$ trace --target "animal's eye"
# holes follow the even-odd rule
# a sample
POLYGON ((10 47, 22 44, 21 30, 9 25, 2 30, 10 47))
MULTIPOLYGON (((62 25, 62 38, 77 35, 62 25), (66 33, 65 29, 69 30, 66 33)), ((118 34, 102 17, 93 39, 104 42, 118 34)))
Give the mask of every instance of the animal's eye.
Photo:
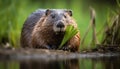
POLYGON ((55 15, 51 15, 52 18, 55 18, 55 15))

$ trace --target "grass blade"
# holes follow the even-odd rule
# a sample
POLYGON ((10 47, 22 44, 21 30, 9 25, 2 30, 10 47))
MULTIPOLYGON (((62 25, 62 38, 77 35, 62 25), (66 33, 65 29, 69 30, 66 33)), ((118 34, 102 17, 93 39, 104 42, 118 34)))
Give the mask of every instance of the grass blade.
POLYGON ((74 26, 70 25, 68 26, 67 26, 65 34, 61 43, 58 49, 61 49, 66 42, 71 38, 78 33, 78 29, 75 29, 74 26))

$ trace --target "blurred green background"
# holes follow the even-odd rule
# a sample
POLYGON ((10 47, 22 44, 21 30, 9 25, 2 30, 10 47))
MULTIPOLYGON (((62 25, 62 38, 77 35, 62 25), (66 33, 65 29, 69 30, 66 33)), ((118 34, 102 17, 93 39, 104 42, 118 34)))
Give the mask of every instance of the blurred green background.
MULTIPOLYGON (((80 30, 81 38, 81 40, 85 32, 86 31, 90 21, 90 10, 89 8, 90 6, 94 8, 96 12, 96 28, 98 33, 97 36, 98 40, 101 41, 102 39, 103 32, 99 32, 102 30, 105 23, 109 17, 108 18, 109 13, 113 12, 117 7, 116 0, 0 0, 0 45, 3 46, 7 44, 8 43, 12 46, 16 47, 20 47, 20 43, 19 42, 20 38, 21 30, 22 27, 24 22, 29 15, 37 9, 41 8, 48 9, 48 8, 53 9, 53 8, 58 9, 71 9, 73 12, 73 16, 78 24, 79 30, 80 30)), ((91 30, 86 38, 84 46, 79 47, 81 48, 87 48, 87 46, 91 40, 92 38, 92 32, 91 30)))

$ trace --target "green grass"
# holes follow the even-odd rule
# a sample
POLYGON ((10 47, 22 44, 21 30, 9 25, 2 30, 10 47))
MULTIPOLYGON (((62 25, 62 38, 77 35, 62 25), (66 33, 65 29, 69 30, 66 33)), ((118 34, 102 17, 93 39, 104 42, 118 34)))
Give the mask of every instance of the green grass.
POLYGON ((61 49, 65 43, 75 35, 78 33, 78 29, 75 29, 74 26, 70 25, 68 26, 67 27, 65 33, 65 34, 61 43, 59 47, 59 49, 61 49))
POLYGON ((0 2, 1 3, 0 6, 1 7, 0 11, 1 9, 0 14, 0 19, 1 17, 0 24, 0 43, 3 42, 3 38, 6 42, 9 42, 12 46, 17 47, 21 46, 20 45, 19 43, 21 31, 22 26, 25 20, 31 12, 34 12, 32 11, 38 8, 38 4, 37 7, 35 4, 32 8, 32 10, 30 6, 27 5, 30 5, 29 1, 27 0, 26 1, 22 0, 2 0, 2 2, 0 2))

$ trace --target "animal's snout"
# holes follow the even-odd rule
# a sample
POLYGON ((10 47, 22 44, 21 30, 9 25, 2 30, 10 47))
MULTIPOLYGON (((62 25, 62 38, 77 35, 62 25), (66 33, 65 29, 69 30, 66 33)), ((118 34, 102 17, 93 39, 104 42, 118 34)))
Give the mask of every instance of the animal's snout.
POLYGON ((58 22, 56 26, 58 27, 56 28, 64 28, 65 26, 63 22, 61 21, 59 22, 58 22))
POLYGON ((66 28, 65 23, 62 21, 57 21, 54 25, 53 30, 58 33, 58 32, 61 33, 63 32, 64 33, 66 28))

